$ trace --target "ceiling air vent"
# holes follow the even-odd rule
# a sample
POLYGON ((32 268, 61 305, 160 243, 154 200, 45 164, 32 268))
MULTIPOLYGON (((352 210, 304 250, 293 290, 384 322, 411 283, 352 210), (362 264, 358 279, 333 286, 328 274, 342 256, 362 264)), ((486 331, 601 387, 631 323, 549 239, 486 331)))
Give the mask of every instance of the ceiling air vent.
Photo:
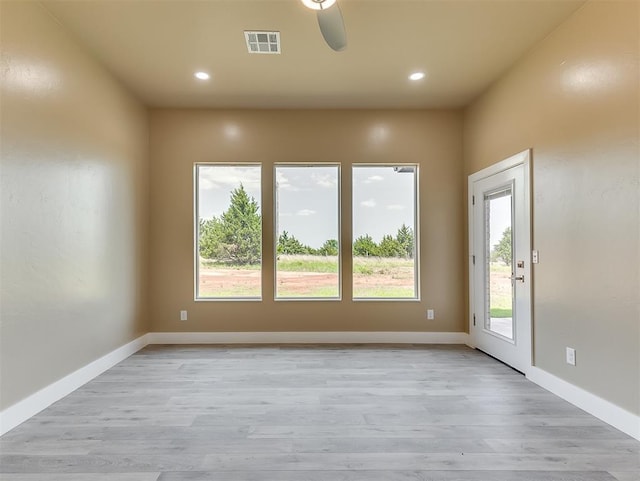
POLYGON ((281 54, 280 41, 280 32, 274 31, 244 31, 247 48, 249 53, 254 54, 281 54))

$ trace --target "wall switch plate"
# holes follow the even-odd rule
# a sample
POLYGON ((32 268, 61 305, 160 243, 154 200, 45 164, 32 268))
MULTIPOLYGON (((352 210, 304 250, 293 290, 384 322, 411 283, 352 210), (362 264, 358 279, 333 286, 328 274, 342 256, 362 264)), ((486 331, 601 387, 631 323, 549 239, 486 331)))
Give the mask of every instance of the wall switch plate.
POLYGON ((532 263, 534 264, 538 264, 539 262, 539 251, 537 250, 533 250, 532 253, 532 263))
POLYGON ((576 353, 575 349, 568 347, 566 347, 566 363, 574 366, 576 365, 576 353))
POLYGON ((434 320, 435 316, 434 311, 433 309, 428 309, 427 312, 427 319, 430 320, 434 320))
POLYGON ((180 320, 182 321, 186 321, 188 319, 187 312, 186 310, 181 310, 180 313, 180 320))

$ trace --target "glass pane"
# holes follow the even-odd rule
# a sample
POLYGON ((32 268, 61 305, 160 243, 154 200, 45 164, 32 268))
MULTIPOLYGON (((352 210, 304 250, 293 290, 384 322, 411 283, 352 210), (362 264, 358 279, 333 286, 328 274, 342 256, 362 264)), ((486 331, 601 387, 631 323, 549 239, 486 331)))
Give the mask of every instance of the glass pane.
POLYGON ((511 187, 500 191, 485 195, 486 244, 487 302, 486 329, 513 340, 513 285, 511 280, 512 272, 512 192, 511 187))
POLYGON ((416 255, 416 242, 415 237, 417 166, 381 166, 353 166, 353 298, 379 299, 417 298, 416 255))
POLYGON ((276 187, 276 298, 331 298, 336 299, 340 297, 339 265, 339 169, 337 165, 328 166, 310 165, 285 166, 279 165, 275 169, 276 187))
POLYGON ((261 171, 258 165, 197 165, 197 204, 196 208, 198 224, 197 247, 197 298, 261 298, 261 249, 262 227, 260 202, 261 198, 261 171))

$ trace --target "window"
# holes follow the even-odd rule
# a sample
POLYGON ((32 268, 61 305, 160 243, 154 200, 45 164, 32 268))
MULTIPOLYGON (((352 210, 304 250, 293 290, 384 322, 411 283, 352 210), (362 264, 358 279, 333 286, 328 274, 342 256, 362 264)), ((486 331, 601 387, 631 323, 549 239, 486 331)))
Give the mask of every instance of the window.
POLYGON ((353 165, 353 297, 357 299, 418 299, 418 270, 416 242, 417 224, 417 165, 353 165))
POLYGON ((261 169, 260 165, 244 164, 231 165, 209 164, 197 164, 195 169, 196 217, 196 299, 261 299, 261 254, 262 232, 261 205, 261 169))
MULTIPOLYGON (((275 300, 341 300, 340 164, 275 164, 274 169, 274 277, 266 281, 274 286, 275 300)), ((248 163, 238 164, 203 164, 195 165, 195 296, 197 300, 260 300, 262 296, 262 244, 261 165, 248 163)), ((353 298, 357 300, 417 300, 419 295, 417 235, 418 229, 418 165, 390 165, 354 164, 352 171, 352 274, 353 298)))
POLYGON ((275 295, 276 299, 304 298, 309 299, 340 299, 339 196, 340 186, 338 165, 294 165, 288 164, 275 166, 275 232, 276 238, 275 295))
POLYGON ((485 259, 487 312, 485 314, 485 328, 513 340, 513 315, 514 293, 512 278, 514 271, 512 263, 513 242, 512 238, 513 216, 513 188, 511 185, 484 194, 485 233, 485 259))

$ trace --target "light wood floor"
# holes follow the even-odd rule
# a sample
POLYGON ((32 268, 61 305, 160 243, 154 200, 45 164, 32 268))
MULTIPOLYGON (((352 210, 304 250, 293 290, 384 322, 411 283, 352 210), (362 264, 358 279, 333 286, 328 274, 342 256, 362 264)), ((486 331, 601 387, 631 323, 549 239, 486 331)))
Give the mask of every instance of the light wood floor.
POLYGON ((459 346, 305 346, 155 346, 146 348, 0 438, 2 481, 242 481, 460 481, 640 481, 640 443, 527 381, 523 376, 478 351, 459 346))

